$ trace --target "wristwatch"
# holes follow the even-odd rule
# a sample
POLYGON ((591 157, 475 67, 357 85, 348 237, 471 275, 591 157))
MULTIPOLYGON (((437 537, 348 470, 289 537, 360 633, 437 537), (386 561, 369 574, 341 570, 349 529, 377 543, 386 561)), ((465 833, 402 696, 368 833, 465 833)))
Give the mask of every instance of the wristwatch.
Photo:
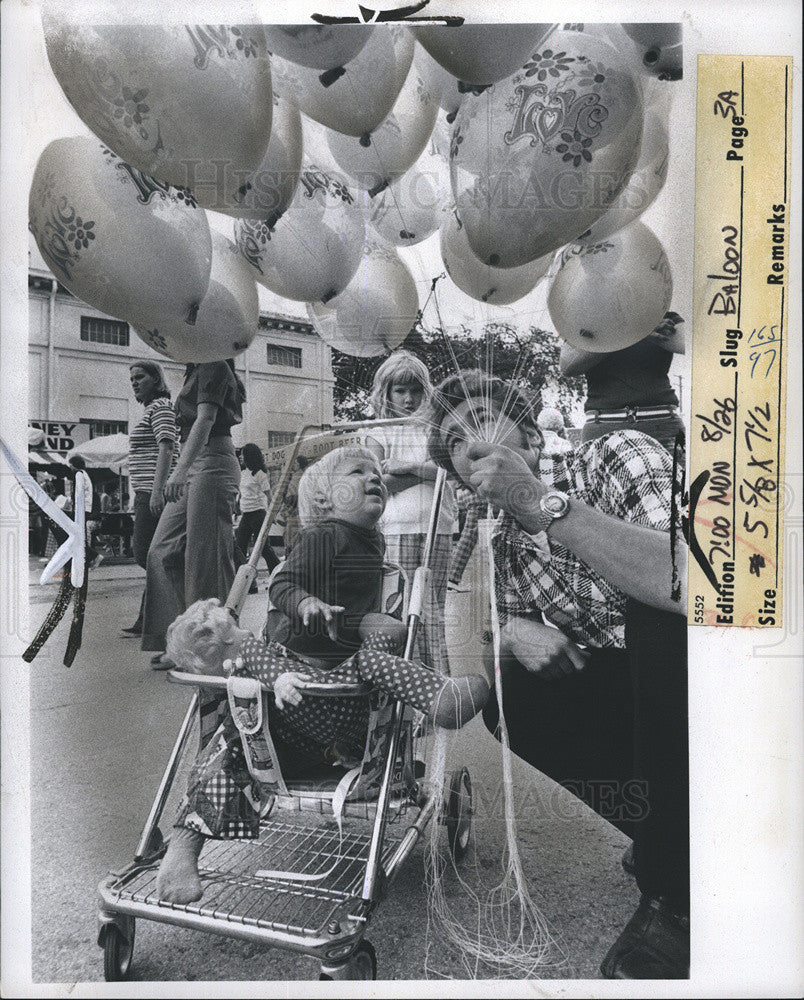
POLYGON ((542 496, 539 501, 539 511, 536 530, 532 534, 537 534, 548 529, 554 521, 563 517, 568 513, 570 504, 569 497, 564 493, 557 491, 550 491, 542 496))

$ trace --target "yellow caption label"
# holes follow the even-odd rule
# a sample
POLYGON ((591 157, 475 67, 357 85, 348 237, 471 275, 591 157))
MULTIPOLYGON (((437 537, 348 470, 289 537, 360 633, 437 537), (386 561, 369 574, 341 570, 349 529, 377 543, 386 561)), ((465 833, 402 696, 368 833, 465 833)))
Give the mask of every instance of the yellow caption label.
POLYGON ((790 176, 792 59, 774 57, 700 56, 698 63, 692 408, 690 426, 689 537, 689 623, 723 626, 781 626, 782 617, 782 494, 784 461, 786 322, 789 270, 790 176))

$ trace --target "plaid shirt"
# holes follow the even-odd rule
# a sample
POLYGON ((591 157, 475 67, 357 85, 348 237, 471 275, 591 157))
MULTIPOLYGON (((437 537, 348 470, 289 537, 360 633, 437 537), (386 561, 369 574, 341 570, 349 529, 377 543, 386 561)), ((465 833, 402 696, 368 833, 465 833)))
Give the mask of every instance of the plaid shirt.
MULTIPOLYGON (((497 597, 501 622, 542 611, 547 620, 578 643, 596 647, 624 647, 624 595, 563 546, 547 538, 546 532, 534 537, 524 532, 509 514, 502 515, 493 534, 497 597)), ((542 457, 539 464, 539 478, 546 484, 599 511, 622 520, 669 533, 673 467, 670 454, 653 439, 638 431, 615 431, 580 448, 573 455, 542 457)))

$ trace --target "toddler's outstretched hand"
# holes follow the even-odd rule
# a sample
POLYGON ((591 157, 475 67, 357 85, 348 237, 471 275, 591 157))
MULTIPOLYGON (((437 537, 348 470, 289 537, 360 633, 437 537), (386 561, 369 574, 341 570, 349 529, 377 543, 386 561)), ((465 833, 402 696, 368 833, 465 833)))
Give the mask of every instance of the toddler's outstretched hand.
POLYGON ((300 704, 302 697, 302 691, 300 687, 303 683, 310 680, 309 676, 295 672, 284 672, 274 682, 274 693, 277 706, 280 710, 284 709, 286 704, 293 705, 300 704))
POLYGON ((337 629, 336 614, 345 610, 343 606, 329 605, 315 597, 309 597, 299 602, 298 613, 305 627, 315 631, 320 630, 322 620, 327 634, 331 640, 336 641, 337 637, 337 629))

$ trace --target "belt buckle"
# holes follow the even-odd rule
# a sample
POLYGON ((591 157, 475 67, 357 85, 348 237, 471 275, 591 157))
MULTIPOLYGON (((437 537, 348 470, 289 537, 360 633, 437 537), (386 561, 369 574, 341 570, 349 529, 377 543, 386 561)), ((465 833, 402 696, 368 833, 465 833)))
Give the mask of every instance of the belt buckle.
POLYGON ((637 419, 637 413, 638 407, 634 406, 626 406, 625 411, 627 415, 627 419, 632 423, 636 423, 637 419))

